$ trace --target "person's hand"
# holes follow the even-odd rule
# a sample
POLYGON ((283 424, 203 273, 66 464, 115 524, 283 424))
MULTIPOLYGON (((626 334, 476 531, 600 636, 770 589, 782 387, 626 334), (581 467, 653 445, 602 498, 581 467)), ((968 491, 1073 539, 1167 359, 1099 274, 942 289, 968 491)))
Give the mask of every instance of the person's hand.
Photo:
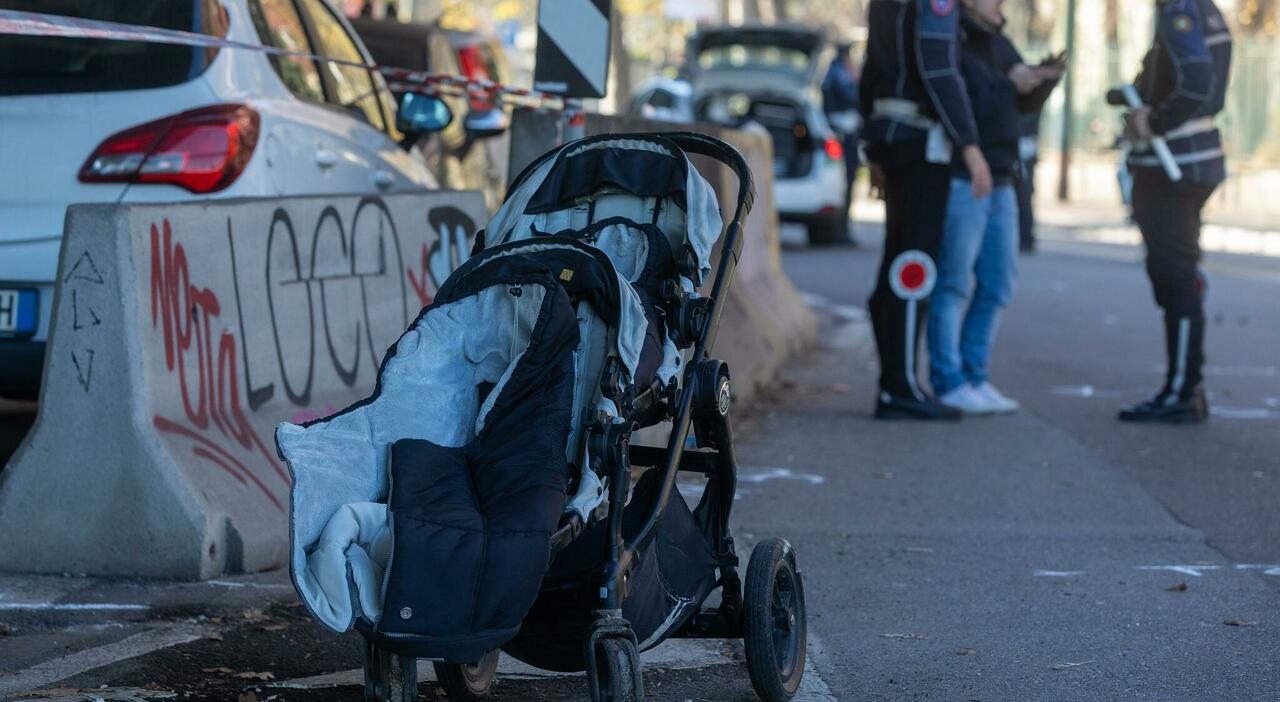
POLYGON ((1020 93, 1030 93, 1042 83, 1044 79, 1038 71, 1029 67, 1024 64, 1018 64, 1009 71, 1008 76, 1020 93))
POLYGON ((1038 77, 1041 84, 1059 80, 1066 70, 1066 64, 1047 64, 1034 68, 1034 72, 1038 77))
POLYGON ((980 149, 977 145, 969 145, 963 149, 963 158, 970 175, 973 198, 981 200, 989 196, 993 189, 993 179, 987 162, 980 149))
POLYGON ((869 164, 870 187, 871 195, 876 199, 885 200, 885 175, 883 169, 878 163, 873 162, 869 164))
POLYGON ((1153 131, 1150 125, 1150 118, 1152 111, 1151 106, 1143 106, 1130 112, 1128 116, 1128 123, 1133 134, 1138 140, 1148 141, 1156 136, 1153 131))

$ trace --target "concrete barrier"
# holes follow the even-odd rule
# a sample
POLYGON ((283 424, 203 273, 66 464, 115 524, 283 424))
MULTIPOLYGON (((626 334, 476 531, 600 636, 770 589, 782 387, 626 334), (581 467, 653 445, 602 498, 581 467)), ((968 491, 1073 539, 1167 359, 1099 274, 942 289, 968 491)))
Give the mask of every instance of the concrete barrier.
MULTIPOLYGON (((729 363, 738 399, 747 399, 773 379, 781 364, 816 338, 817 320, 782 269, 777 211, 773 196, 773 148, 768 134, 729 129, 706 124, 674 124, 624 116, 588 115, 586 129, 588 135, 629 132, 698 131, 728 141, 744 155, 752 171, 756 187, 756 203, 744 226, 746 241, 713 353, 729 363)), ((555 145, 556 133, 555 116, 519 110, 513 123, 510 174, 514 178, 528 163, 555 145)), ((703 176, 717 188, 724 217, 730 217, 739 184, 732 172, 717 162, 697 156, 693 160, 703 176)), ((718 261, 718 249, 712 261, 718 261)))
POLYGON ((0 570, 117 574, 197 579, 232 572, 264 570, 287 564, 289 476, 275 454, 272 435, 279 421, 303 421, 329 414, 370 393, 381 358, 456 264, 468 256, 471 238, 486 216, 479 193, 438 192, 384 196, 245 200, 175 205, 72 206, 68 215, 38 420, 0 479, 0 570))

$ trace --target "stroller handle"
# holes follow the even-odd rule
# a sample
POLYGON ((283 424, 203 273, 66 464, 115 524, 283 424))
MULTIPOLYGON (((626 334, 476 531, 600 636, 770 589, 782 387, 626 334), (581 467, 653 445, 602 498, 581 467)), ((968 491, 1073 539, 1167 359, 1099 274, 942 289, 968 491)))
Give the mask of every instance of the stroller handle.
POLYGON ((740 224, 753 207, 756 193, 752 174, 746 161, 739 151, 729 144, 717 138, 694 132, 669 132, 660 135, 673 142, 685 152, 702 155, 717 160, 733 171, 739 182, 739 188, 734 216, 729 225, 740 224))
MULTIPOLYGON (((726 229, 719 262, 709 296, 712 301, 710 316, 705 322, 686 367, 692 368, 709 357, 725 307, 725 295, 733 280, 744 240, 743 221, 754 205, 755 191, 751 172, 744 158, 734 147, 716 138, 696 133, 676 132, 661 134, 687 152, 706 156, 719 161, 734 171, 739 181, 738 201, 733 218, 726 229)), ((642 527, 632 536, 626 539, 626 548, 621 555, 620 566, 625 568, 629 560, 655 536, 658 522, 669 501, 674 488, 691 422, 691 410, 695 387, 693 383, 686 383, 678 398, 674 421, 668 443, 665 462, 662 467, 661 487, 642 527)))

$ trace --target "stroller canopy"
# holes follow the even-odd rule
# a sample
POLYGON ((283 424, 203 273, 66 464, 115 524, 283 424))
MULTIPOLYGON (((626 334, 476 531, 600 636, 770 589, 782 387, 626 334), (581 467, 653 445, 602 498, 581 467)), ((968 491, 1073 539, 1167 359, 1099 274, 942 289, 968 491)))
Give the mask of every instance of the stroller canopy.
POLYGON ((696 285, 710 272, 712 250, 721 233, 723 223, 715 191, 690 162, 686 153, 670 140, 658 135, 601 136, 575 142, 545 154, 516 178, 506 200, 485 230, 485 244, 492 246, 545 233, 584 229, 599 220, 617 217, 658 227, 668 238, 671 250, 681 261, 687 255, 691 263, 683 273, 696 285))

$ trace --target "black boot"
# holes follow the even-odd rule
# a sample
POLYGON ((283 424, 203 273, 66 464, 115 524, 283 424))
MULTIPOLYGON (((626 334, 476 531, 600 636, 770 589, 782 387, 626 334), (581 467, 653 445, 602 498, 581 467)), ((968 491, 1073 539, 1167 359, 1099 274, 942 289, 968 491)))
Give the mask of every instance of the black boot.
POLYGON ((1151 400, 1122 409, 1118 417, 1121 421, 1137 422, 1183 424, 1188 423, 1200 423, 1206 421, 1210 414, 1206 397, 1202 386, 1198 385, 1187 393, 1175 394, 1166 389, 1151 400))
POLYGON ((943 405, 927 397, 923 400, 908 396, 896 396, 881 391, 875 410, 875 418, 882 420, 950 421, 962 420, 963 415, 959 410, 943 405))

